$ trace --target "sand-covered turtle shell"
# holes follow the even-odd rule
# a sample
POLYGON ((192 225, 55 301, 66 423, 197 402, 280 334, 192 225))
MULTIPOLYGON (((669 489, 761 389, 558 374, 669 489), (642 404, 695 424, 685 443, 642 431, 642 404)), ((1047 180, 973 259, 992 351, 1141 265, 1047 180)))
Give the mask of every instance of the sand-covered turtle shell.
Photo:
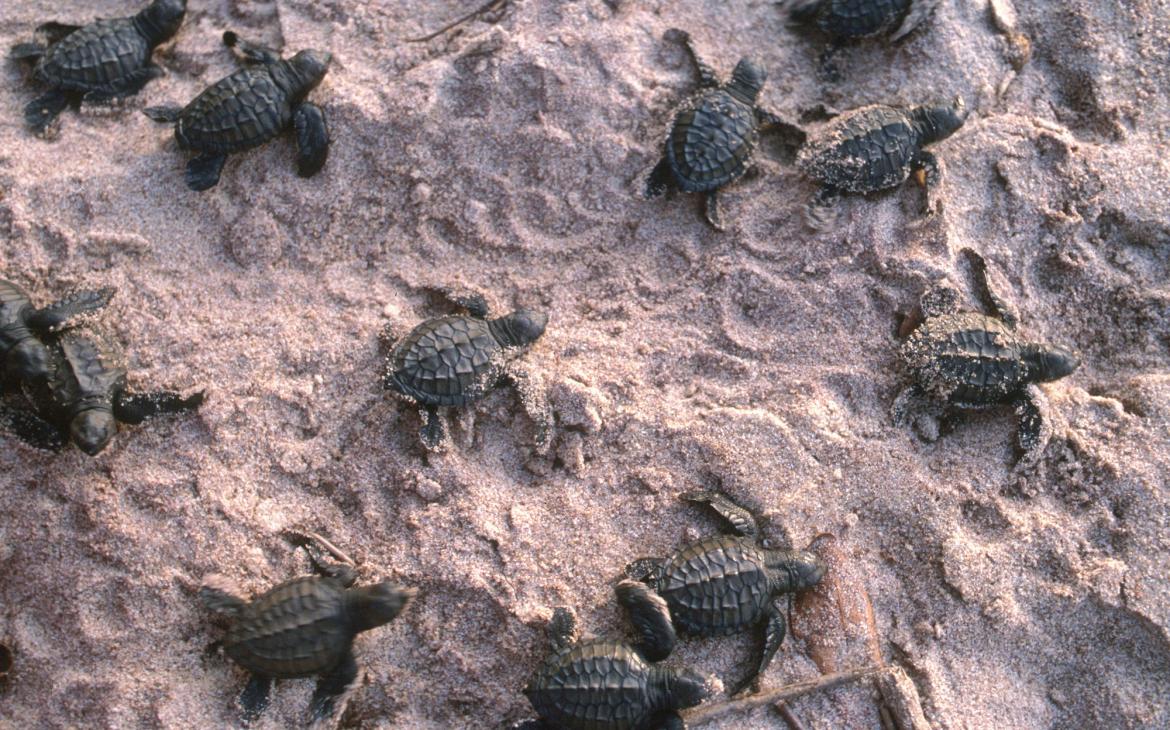
POLYGON ((999 319, 976 313, 966 312, 929 318, 911 334, 901 348, 901 354, 909 370, 921 385, 940 396, 959 403, 991 405, 1009 400, 1028 384, 1026 365, 1021 352, 1022 340, 999 319))
POLYGON ((319 674, 335 667, 350 649, 354 633, 346 617, 345 606, 345 589, 335 581, 314 576, 296 579, 277 586, 246 604, 234 619, 222 643, 228 656, 244 668, 259 675, 280 678, 302 677, 319 674))
POLYGON ((803 173, 822 183, 847 192, 866 193, 894 187, 905 181, 913 170, 913 164, 922 146, 922 137, 908 113, 900 109, 881 105, 874 105, 849 112, 833 120, 797 154, 797 164, 803 173))
POLYGON ((524 691, 537 713, 554 727, 572 730, 648 730, 658 710, 662 709, 653 680, 653 669, 634 649, 625 643, 613 641, 586 641, 564 648, 549 657, 533 677, 524 691))
POLYGON ((447 316, 426 321, 414 328, 394 349, 390 356, 386 383, 392 388, 424 405, 447 406, 463 406, 479 398, 498 381, 501 371, 500 358, 503 348, 491 330, 487 320, 463 316, 447 316))
POLYGON ((269 64, 244 68, 222 79, 203 91, 184 108, 177 122, 175 134, 182 148, 213 154, 224 154, 256 147, 276 137, 292 122, 293 110, 289 93, 276 83, 269 64))
POLYGON ((758 125, 753 105, 737 98, 726 89, 715 89, 700 94, 687 103, 675 116, 666 144, 665 154, 680 190, 684 192, 701 192, 713 190, 734 181, 746 172, 759 139, 758 125))
POLYGON ((720 535, 703 539, 679 550, 665 562, 653 589, 667 602, 675 627, 682 632, 699 635, 720 635, 734 633, 756 624, 765 613, 773 593, 764 551, 752 540, 738 536, 720 535))
POLYGON ((132 73, 140 70, 150 63, 153 46, 138 30, 132 18, 120 18, 94 22, 71 33, 48 48, 35 67, 34 75, 39 81, 54 87, 82 92, 95 91, 113 91, 132 73))
POLYGON ((857 39, 886 34, 898 27, 914 0, 822 0, 816 13, 815 24, 823 32, 831 36, 839 38, 857 39))
POLYGON ((127 380, 127 367, 123 350, 106 331, 87 327, 68 330, 56 337, 54 346, 59 362, 48 379, 48 387, 54 410, 63 415, 68 415, 83 406, 110 405, 116 393, 125 389, 127 380))

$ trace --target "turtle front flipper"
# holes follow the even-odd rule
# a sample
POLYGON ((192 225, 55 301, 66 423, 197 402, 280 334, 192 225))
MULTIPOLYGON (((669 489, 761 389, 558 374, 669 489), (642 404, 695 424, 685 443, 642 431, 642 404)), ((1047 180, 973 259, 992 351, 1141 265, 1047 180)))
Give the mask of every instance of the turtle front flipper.
POLYGON ((1015 410, 1019 418, 1018 443, 1021 454, 1017 467, 1026 467, 1036 463, 1046 448, 1053 432, 1048 416, 1048 399, 1037 385, 1029 385, 1026 389, 1015 410))
POLYGON ((247 684, 239 696, 238 703, 241 710, 241 719, 244 725, 249 725, 259 719, 269 705, 271 689, 273 682, 272 678, 256 674, 252 674, 247 684))
POLYGON ((296 108, 293 120, 296 133, 296 139, 298 151, 297 160, 298 175, 302 177, 311 177, 322 169, 327 160, 330 142, 330 137, 323 109, 314 104, 305 101, 296 108))
POLYGON ((359 670, 351 648, 335 668, 322 675, 319 679, 310 704, 310 714, 313 722, 318 722, 335 716, 341 710, 345 697, 357 682, 359 670))
POLYGON ((201 391, 185 399, 175 392, 159 392, 142 394, 120 393, 114 398, 113 409, 115 418, 122 423, 137 425, 148 419, 163 415, 197 410, 203 402, 205 393, 201 391))
POLYGON ((204 153, 190 160, 187 166, 185 177, 186 183, 191 190, 199 192, 207 190, 215 186, 219 181, 227 156, 223 154, 204 153))
POLYGON ((967 260, 972 272, 977 295, 990 313, 1010 327, 1015 328, 1019 318, 1016 309, 1002 296, 998 293, 991 281, 992 274, 986 261, 980 254, 970 248, 963 248, 961 252, 967 260))
POLYGON ((205 577, 200 585, 198 593, 199 598, 206 608, 213 612, 230 616, 235 615, 247 604, 247 600, 234 582, 225 576, 214 574, 205 577))
POLYGON ((656 662, 666 659, 673 651, 676 641, 676 634, 666 601, 644 584, 633 580, 624 580, 616 586, 615 591, 619 604, 625 608, 638 636, 638 640, 635 645, 639 652, 649 661, 656 662))
POLYGON ((61 330, 74 318, 81 315, 98 311, 105 308, 116 292, 115 288, 110 287, 94 290, 77 292, 47 306, 34 311, 26 317, 26 322, 29 327, 42 332, 55 332, 61 330))
POLYGON ((60 114, 70 103, 69 97, 65 92, 58 90, 53 90, 35 99, 27 104, 24 110, 24 118, 27 126, 38 136, 47 136, 54 122, 60 114))
POLYGON ((437 450, 445 439, 446 431, 442 418, 436 406, 426 406, 421 413, 424 422, 420 432, 420 437, 425 447, 431 451, 437 450))
POLYGON ((777 598, 770 603, 767 610, 763 654, 755 670, 736 685, 729 691, 729 696, 734 696, 755 684, 770 664, 782 643, 786 633, 787 625, 780 605, 785 599, 777 598))
POLYGON ((338 581, 342 586, 348 588, 356 582, 358 575, 352 559, 336 548, 330 543, 319 536, 310 533, 304 536, 304 541, 299 543, 308 556, 313 569, 318 575, 338 581), (322 548, 328 551, 341 562, 334 563, 325 559, 322 548))
POLYGON ((668 711, 660 715, 657 724, 651 726, 652 730, 686 730, 687 726, 681 715, 676 711, 668 711))
POLYGON ((222 37, 224 45, 236 51, 244 63, 267 64, 277 63, 281 60, 278 52, 242 39, 234 31, 225 31, 222 37))
POLYGON ((830 229, 836 224, 839 214, 837 207, 841 197, 841 193, 838 189, 831 186, 825 185, 820 188, 810 201, 806 209, 805 216, 807 225, 812 229, 818 231, 824 231, 830 229))
POLYGON ((82 28, 82 26, 51 21, 42 24, 36 28, 35 33, 45 39, 49 45, 55 44, 82 28))
POLYGON ((547 630, 550 642, 555 650, 559 651, 567 648, 576 643, 579 637, 577 618, 575 614, 570 608, 558 606, 549 622, 547 630))
POLYGON ((535 425, 536 434, 535 441, 539 450, 543 450, 549 443, 553 423, 552 410, 548 400, 547 393, 541 382, 528 371, 514 362, 507 365, 503 374, 504 378, 516 391, 526 412, 535 425))
POLYGON ((759 529, 755 519, 749 511, 736 504, 724 495, 715 492, 705 491, 683 493, 679 498, 693 503, 706 504, 727 521, 735 534, 754 539, 759 536, 759 529))
POLYGON ((661 196, 671 187, 674 178, 668 158, 664 157, 646 174, 642 194, 647 199, 661 196))
POLYGON ((923 202, 922 213, 927 216, 932 210, 932 193, 941 181, 942 174, 940 161, 934 154, 928 151, 923 150, 918 152, 914 164, 914 170, 915 178, 923 188, 923 202))
POLYGON ((59 429, 51 423, 30 412, 6 407, 0 407, 0 428, 10 433, 29 446, 44 451, 58 452, 63 449, 68 442, 66 435, 59 429))
POLYGON ((668 40, 682 43, 697 72, 702 87, 716 87, 720 85, 717 73, 710 65, 704 62, 695 49, 689 33, 680 29, 674 28, 668 30, 664 37, 668 40))
POLYGON ((183 107, 175 105, 149 107, 142 110, 143 114, 156 122, 169 123, 174 123, 178 121, 183 111, 183 107))
POLYGON ((530 719, 517 722, 509 726, 508 730, 556 730, 552 726, 539 719, 530 719))
POLYGON ((720 204, 719 189, 708 191, 705 200, 705 217, 709 224, 716 230, 721 232, 725 230, 725 225, 720 204))
POLYGON ((38 43, 22 43, 13 46, 10 50, 9 54, 9 58, 16 61, 35 63, 39 58, 43 56, 47 49, 45 45, 38 43))

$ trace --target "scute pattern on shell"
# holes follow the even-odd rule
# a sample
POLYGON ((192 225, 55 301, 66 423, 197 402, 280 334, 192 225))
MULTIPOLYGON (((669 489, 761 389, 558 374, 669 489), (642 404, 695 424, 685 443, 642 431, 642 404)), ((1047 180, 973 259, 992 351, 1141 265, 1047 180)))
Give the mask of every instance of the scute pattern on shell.
POLYGON ((416 327, 395 349, 391 356, 392 381, 406 395, 428 405, 461 406, 478 399, 498 378, 500 370, 498 358, 502 348, 484 320, 461 316, 451 316, 429 320, 416 327))
POLYGON ((656 585, 656 592, 666 600, 675 626, 681 631, 699 635, 719 635, 733 633, 755 624, 763 614, 771 597, 765 554, 750 540, 726 534, 704 539, 685 547, 667 561, 656 585))
POLYGON ((57 87, 79 91, 95 91, 110 90, 129 74, 142 68, 148 63, 152 50, 146 39, 142 36, 129 18, 97 21, 70 34, 49 48, 36 66, 35 75, 41 82, 57 87))
POLYGON ((1024 364, 1020 356, 1021 341, 1016 334, 997 319, 980 314, 967 312, 930 318, 911 334, 900 350, 911 372, 923 386, 941 397, 972 405, 1000 403, 1008 399, 1026 385, 1024 364))
POLYGON ((614 641, 588 641, 570 646, 549 657, 535 675, 524 692, 541 718, 572 730, 642 730, 656 711, 651 693, 651 668, 641 656, 628 645, 614 641))
POLYGON ((278 135, 292 120, 292 110, 287 93, 276 84, 267 66, 257 66, 242 69, 220 80, 202 92, 184 108, 176 127, 176 135, 181 147, 214 154, 234 152, 258 146, 278 135))
POLYGON ((98 396, 106 399, 125 386, 127 375, 125 357, 121 348, 109 335, 94 328, 71 329, 59 336, 59 346, 68 368, 56 368, 49 381, 54 400, 59 406, 70 407, 82 398, 98 396))
POLYGON ((353 635, 344 618, 344 590, 331 580, 317 577, 304 577, 279 585, 248 603, 234 620, 224 639, 224 649, 230 657, 244 668, 261 675, 282 678, 309 676, 332 669, 349 649, 353 635))
POLYGON ((684 192, 701 192, 713 190, 738 178, 744 174, 758 141, 757 126, 753 106, 737 99, 725 90, 706 91, 676 114, 666 147, 666 156, 676 177, 678 188, 684 192))
POLYGON ((823 183, 848 192, 865 193, 893 187, 905 181, 912 171, 912 164, 920 148, 920 136, 908 115, 899 109, 879 105, 857 109, 834 120, 798 154, 797 165, 805 174, 823 183))
POLYGON ((915 0, 825 0, 817 17, 817 26, 824 32, 832 36, 842 38, 863 38, 886 34, 898 26, 915 0))

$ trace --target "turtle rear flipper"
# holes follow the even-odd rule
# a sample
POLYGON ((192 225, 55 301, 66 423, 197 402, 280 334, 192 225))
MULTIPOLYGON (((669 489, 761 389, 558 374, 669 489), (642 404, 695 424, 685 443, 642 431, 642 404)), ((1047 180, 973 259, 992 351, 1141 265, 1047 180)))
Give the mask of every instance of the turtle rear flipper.
POLYGON ((47 136, 54 122, 60 114, 70 103, 69 95, 59 90, 53 90, 35 99, 27 104, 24 110, 24 118, 27 126, 38 136, 47 136))
POLYGON ((823 0, 794 0, 791 4, 788 10, 788 14, 789 18, 792 23, 802 25, 812 22, 816 17, 821 8, 823 0))
POLYGON ((297 160, 298 174, 303 177, 310 177, 317 173, 324 165, 328 156, 330 137, 324 113, 320 107, 314 104, 306 102, 299 105, 294 113, 294 121, 298 151, 297 160))
POLYGON ((57 43, 73 33, 81 29, 83 26, 62 23, 51 21, 42 24, 36 28, 35 33, 45 39, 49 45, 57 43))
POLYGON ((161 67, 152 64, 132 71, 119 81, 115 88, 108 90, 96 91, 90 91, 83 95, 81 102, 82 106, 82 111, 97 110, 114 106, 137 94, 152 80, 163 77, 164 73, 161 67))
POLYGON ((642 193, 645 198, 654 198, 663 195, 670 187, 674 179, 669 162, 664 156, 646 175, 642 193))
POLYGON ((310 704, 312 722, 318 722, 340 715, 346 695, 357 683, 359 672, 352 650, 349 650, 336 668, 322 675, 319 679, 310 704))
POLYGON ((270 677, 253 674, 238 698, 238 703, 241 710, 241 719, 244 725, 249 725, 259 719, 270 703, 270 694, 273 681, 270 677))
POLYGON ((437 407, 429 406, 422 411, 424 423, 420 431, 420 437, 425 447, 431 451, 437 450, 445 438, 446 430, 437 407))
POLYGON ((246 605, 247 601, 243 596, 238 586, 230 579, 225 576, 213 574, 205 577, 200 585, 198 593, 199 598, 206 608, 212 612, 227 615, 235 615, 246 605))
POLYGON ((75 317, 100 310, 107 305, 116 292, 116 288, 109 287, 96 290, 78 292, 31 313, 26 319, 27 324, 34 329, 46 332, 55 332, 63 328, 75 317))
POLYGON ((9 58, 13 60, 33 63, 43 56, 47 49, 44 45, 37 43, 22 43, 13 46, 9 53, 9 58))
POLYGON ((118 421, 133 425, 137 425, 148 419, 162 415, 196 410, 203 402, 205 394, 201 391, 185 399, 177 393, 165 392, 138 394, 121 393, 114 400, 114 415, 118 421))
POLYGON ((265 64, 272 64, 280 61, 280 55, 275 51, 240 38, 238 34, 232 31, 225 31, 222 37, 224 45, 232 49, 238 53, 244 63, 265 64))
POLYGON ((67 443, 67 438, 58 428, 31 412, 3 407, 0 411, 0 428, 11 433, 24 443, 34 448, 47 451, 57 452, 63 449, 67 443))
POLYGON ((204 153, 190 160, 186 168, 185 179, 188 186, 193 191, 200 192, 210 189, 218 183, 227 158, 226 155, 204 153))
POLYGON ((162 106, 150 107, 141 110, 145 115, 156 122, 169 123, 176 123, 183 111, 183 107, 175 105, 162 106))
POLYGON ((618 601, 626 610, 639 638, 636 647, 648 661, 657 662, 667 658, 673 651, 676 641, 676 634, 666 601, 644 584, 633 580, 623 580, 615 588, 618 601))

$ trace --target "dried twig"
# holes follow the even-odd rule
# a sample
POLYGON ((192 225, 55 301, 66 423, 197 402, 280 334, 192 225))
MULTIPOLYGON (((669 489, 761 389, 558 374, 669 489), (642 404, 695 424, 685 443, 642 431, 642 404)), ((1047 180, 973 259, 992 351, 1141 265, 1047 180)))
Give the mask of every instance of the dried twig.
POLYGON ((509 0, 489 0, 488 2, 476 9, 428 35, 421 37, 406 40, 412 43, 429 41, 464 23, 469 21, 483 14, 490 12, 499 8, 506 4, 509 0))
POLYGON ((868 666, 860 669, 824 675, 812 680, 803 681, 764 691, 742 698, 700 707, 684 713, 688 724, 702 724, 732 714, 737 714, 753 710, 760 707, 796 698, 814 692, 829 689, 888 672, 889 668, 878 666, 868 666))
POLYGON ((789 726, 790 730, 806 730, 804 725, 792 711, 787 702, 781 701, 774 707, 789 726))

